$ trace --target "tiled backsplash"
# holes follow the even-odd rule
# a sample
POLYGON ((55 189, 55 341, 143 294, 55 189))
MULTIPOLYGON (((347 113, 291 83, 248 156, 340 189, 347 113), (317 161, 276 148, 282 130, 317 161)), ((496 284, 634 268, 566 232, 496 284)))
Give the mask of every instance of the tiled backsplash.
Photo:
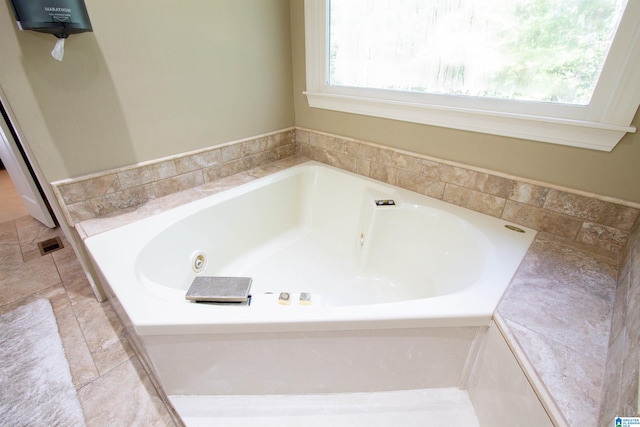
POLYGON ((53 183, 54 189, 71 225, 90 219, 116 215, 120 212, 134 209, 150 200, 206 183, 296 154, 420 193, 515 223, 587 244, 603 250, 620 253, 640 212, 632 203, 606 201, 600 198, 551 187, 544 184, 502 175, 358 140, 297 128, 260 136, 170 158, 86 177, 53 183))
POLYGON ((369 143, 303 129, 296 129, 296 141, 300 154, 306 157, 436 198, 515 223, 587 244, 594 247, 616 253, 620 253, 640 212, 637 208, 623 202, 616 203, 550 187, 544 184, 491 173, 369 143))
POLYGON ((191 188, 235 174, 294 155, 296 150, 294 129, 286 129, 281 131, 229 143, 209 149, 201 150, 146 163, 79 178, 51 183, 57 198, 64 211, 67 221, 71 226, 89 219, 112 216, 139 207, 150 200, 191 188))

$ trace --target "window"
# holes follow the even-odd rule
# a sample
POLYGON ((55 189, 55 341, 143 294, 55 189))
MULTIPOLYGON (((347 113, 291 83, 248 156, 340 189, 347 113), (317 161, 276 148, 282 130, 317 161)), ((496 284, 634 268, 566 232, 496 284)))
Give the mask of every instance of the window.
POLYGON ((310 106, 354 113, 581 147, 610 151, 627 132, 634 132, 635 128, 629 126, 640 103, 640 10, 640 2, 633 0, 569 0, 561 2, 545 0, 347 0, 305 0, 307 63, 307 96, 310 106))

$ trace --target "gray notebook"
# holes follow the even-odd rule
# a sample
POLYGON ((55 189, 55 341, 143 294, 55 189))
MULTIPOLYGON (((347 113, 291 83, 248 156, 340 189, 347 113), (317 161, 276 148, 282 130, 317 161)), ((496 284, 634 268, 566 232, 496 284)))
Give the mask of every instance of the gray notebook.
POLYGON ((230 277, 208 276, 198 276, 193 281, 186 295, 187 300, 208 302, 229 303, 246 303, 250 297, 249 293, 252 282, 252 278, 248 277, 230 277))

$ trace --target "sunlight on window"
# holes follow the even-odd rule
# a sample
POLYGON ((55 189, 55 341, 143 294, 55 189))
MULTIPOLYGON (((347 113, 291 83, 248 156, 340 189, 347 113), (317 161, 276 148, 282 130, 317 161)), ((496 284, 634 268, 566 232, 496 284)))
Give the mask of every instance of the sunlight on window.
POLYGON ((440 94, 588 105, 627 0, 364 0, 330 0, 330 33, 329 84, 334 85, 440 94))

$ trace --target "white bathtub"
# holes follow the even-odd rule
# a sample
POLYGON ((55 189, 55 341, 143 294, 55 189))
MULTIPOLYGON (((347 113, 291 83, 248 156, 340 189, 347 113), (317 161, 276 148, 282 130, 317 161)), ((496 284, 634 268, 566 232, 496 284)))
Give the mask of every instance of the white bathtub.
POLYGON ((168 395, 195 395, 292 393, 387 390, 463 386, 495 308, 534 237, 534 231, 520 227, 522 232, 513 231, 507 222, 314 162, 308 162, 207 198, 86 239, 85 244, 103 278, 103 285, 118 309, 134 329, 168 395), (252 276, 251 301, 247 306, 202 304, 185 301, 185 293, 196 274, 216 276, 252 276), (192 267, 194 257, 204 254, 207 268, 197 274, 192 267), (290 305, 278 304, 279 292, 291 293, 290 305), (302 292, 312 294, 309 306, 298 303, 302 292), (394 206, 376 206, 375 200, 394 200, 394 206), (371 375, 382 370, 388 375, 371 375))

